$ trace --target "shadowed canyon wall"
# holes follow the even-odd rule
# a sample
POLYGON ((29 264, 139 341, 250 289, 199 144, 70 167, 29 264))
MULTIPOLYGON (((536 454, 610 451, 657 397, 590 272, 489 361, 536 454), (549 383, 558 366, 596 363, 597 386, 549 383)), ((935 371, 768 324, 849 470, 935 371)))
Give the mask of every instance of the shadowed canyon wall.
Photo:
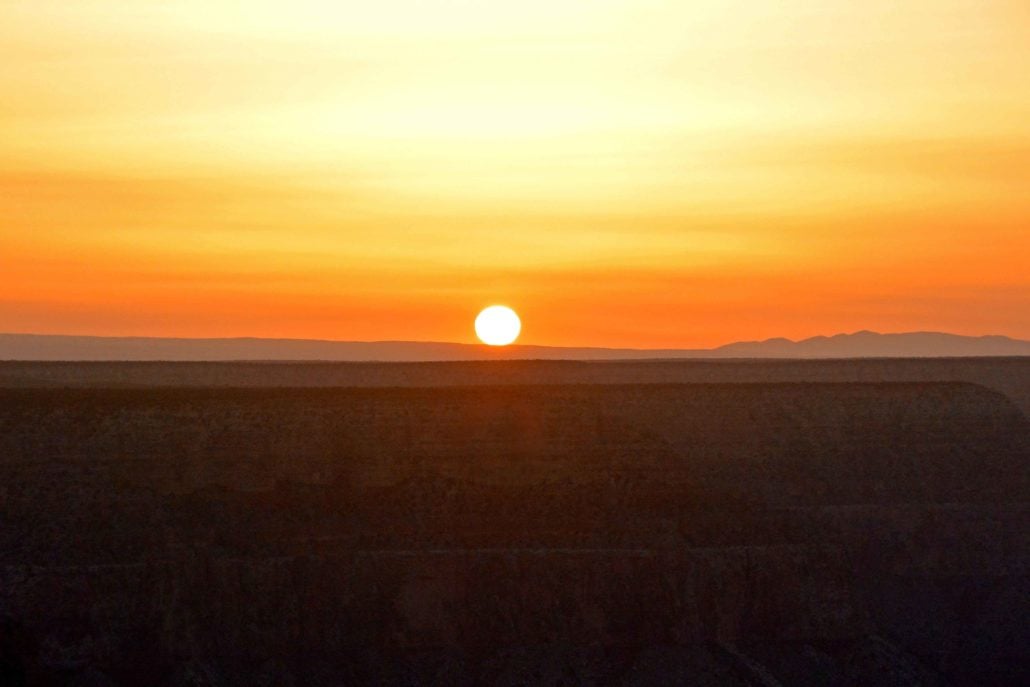
POLYGON ((998 392, 964 383, 686 384, 453 386, 444 388, 276 388, 0 389, 0 682, 32 684, 727 684, 731 685, 1016 684, 1030 677, 1030 573, 1030 424, 1013 402, 998 392))

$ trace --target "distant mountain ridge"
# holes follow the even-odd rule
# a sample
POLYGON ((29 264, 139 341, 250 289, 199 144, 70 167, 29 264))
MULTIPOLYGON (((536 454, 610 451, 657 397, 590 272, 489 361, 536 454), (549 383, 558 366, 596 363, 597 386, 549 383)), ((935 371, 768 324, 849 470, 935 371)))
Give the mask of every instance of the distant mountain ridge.
POLYGON ((737 342, 718 347, 712 351, 720 356, 780 358, 922 357, 1011 356, 1030 356, 1030 342, 997 335, 974 337, 935 332, 890 333, 885 334, 865 330, 854 333, 812 337, 794 342, 784 338, 775 338, 757 342, 737 342))
POLYGON ((796 341, 780 338, 748 342, 737 342, 710 349, 640 349, 519 345, 497 348, 475 344, 392 341, 366 342, 297 339, 227 338, 190 339, 186 338, 110 337, 27 334, 0 334, 0 360, 55 361, 338 361, 380 361, 385 362, 519 359, 629 360, 634 359, 705 358, 807 358, 946 357, 1007 357, 1030 356, 1030 342, 999 335, 975 337, 935 332, 918 332, 883 334, 867 331, 814 337, 796 341))

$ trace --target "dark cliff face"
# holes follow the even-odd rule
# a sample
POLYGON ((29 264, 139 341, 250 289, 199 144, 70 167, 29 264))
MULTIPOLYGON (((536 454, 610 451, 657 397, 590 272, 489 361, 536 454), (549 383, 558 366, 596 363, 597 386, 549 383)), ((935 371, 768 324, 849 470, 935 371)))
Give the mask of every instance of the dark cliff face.
POLYGON ((683 684, 1018 684, 1027 678, 1030 605, 1030 424, 1010 400, 979 386, 956 384, 606 385, 361 389, 0 389, 0 684, 683 684))

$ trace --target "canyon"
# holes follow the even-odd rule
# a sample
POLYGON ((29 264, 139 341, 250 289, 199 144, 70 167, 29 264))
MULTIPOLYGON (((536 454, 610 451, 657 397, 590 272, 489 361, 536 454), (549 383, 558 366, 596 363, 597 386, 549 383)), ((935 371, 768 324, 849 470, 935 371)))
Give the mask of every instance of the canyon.
POLYGON ((1030 604, 1030 423, 1015 401, 996 390, 961 381, 680 383, 601 382, 532 384, 500 363, 483 363, 478 384, 383 386, 58 386, 36 383, 0 387, 0 683, 108 685, 564 684, 876 685, 1018 684, 1027 680, 1030 604))

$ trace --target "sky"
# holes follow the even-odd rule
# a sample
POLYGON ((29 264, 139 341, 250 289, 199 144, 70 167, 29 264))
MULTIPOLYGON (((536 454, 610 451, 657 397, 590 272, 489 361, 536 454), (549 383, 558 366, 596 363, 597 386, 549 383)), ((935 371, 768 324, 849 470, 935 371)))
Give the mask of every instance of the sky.
POLYGON ((795 338, 868 329, 889 332, 924 330, 1030 338, 1030 6, 1023 0, 672 0, 422 0, 332 1, 0 0, 0 332, 203 337, 237 336, 473 342, 475 313, 494 302, 512 306, 523 318, 522 344, 697 348, 777 336, 795 338))

